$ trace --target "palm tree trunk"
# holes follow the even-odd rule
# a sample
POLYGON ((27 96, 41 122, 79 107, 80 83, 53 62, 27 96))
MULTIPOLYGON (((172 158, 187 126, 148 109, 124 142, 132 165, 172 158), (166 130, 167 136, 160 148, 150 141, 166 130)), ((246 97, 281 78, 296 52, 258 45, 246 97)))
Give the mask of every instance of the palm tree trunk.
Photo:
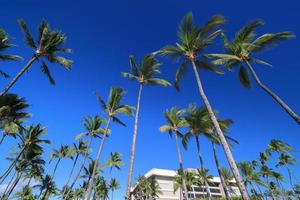
POLYGON ((4 173, 4 174, 1 175, 0 180, 1 180, 0 183, 1 185, 3 182, 10 173, 18 160, 19 160, 20 157, 23 153, 25 149, 25 147, 23 147, 23 149, 21 151, 14 160, 13 162, 4 173))
POLYGON ((227 185, 226 184, 225 180, 220 168, 219 161, 217 156, 216 147, 215 149, 215 144, 212 140, 211 144, 212 143, 213 152, 214 156, 215 163, 220 177, 221 183, 222 186, 225 194, 226 200, 230 200, 230 196, 227 185))
POLYGON ((103 149, 105 140, 107 136, 108 131, 111 120, 111 117, 109 117, 107 122, 104 134, 99 147, 97 155, 93 169, 93 170, 92 174, 91 179, 88 183, 87 198, 87 200, 90 200, 92 191, 93 184, 95 176, 96 171, 101 154, 103 149))
POLYGON ((23 172, 21 172, 17 177, 14 183, 10 189, 8 193, 5 197, 6 197, 5 200, 6 198, 9 199, 9 197, 12 193, 15 188, 19 182, 22 176, 23 172))
POLYGON ((1 200, 4 198, 9 188, 12 187, 13 182, 15 179, 16 174, 17 176, 17 171, 15 171, 9 182, 6 187, 1 197, 1 200))
POLYGON ((255 71, 251 65, 248 61, 245 61, 252 75, 259 86, 268 94, 286 111, 290 116, 291 117, 296 121, 296 123, 300 125, 300 118, 285 102, 278 96, 266 86, 261 82, 258 76, 255 71))
POLYGON ((34 55, 28 62, 21 70, 13 79, 2 92, 0 95, 0 96, 4 96, 17 81, 31 66, 33 63, 34 62, 38 59, 38 56, 34 55))
POLYGON ((176 132, 175 131, 175 136, 177 151, 178 154, 179 168, 182 174, 181 179, 182 177, 182 184, 184 192, 184 196, 185 200, 189 200, 188 195, 188 191, 186 185, 185 178, 185 174, 184 170, 183 165, 182 157, 179 144, 178 141, 178 136, 176 132))
POLYGON ((112 188, 111 199, 112 200, 113 200, 113 198, 114 190, 112 188))
POLYGON ((63 196, 65 193, 67 188, 73 173, 75 167, 79 156, 79 154, 76 154, 76 156, 72 166, 72 168, 67 181, 65 185, 66 186, 63 192, 63 196))
POLYGON ((200 95, 208 111, 211 119, 213 123, 215 129, 220 139, 220 143, 221 143, 225 153, 230 166, 234 176, 237 182, 237 184, 241 193, 243 200, 248 200, 250 199, 242 179, 232 154, 228 144, 222 131, 217 120, 212 108, 207 97, 206 96, 203 89, 199 74, 198 73, 197 68, 194 61, 192 59, 192 65, 198 88, 200 95))
POLYGON ((127 185, 126 195, 126 199, 129 200, 131 199, 131 186, 133 169, 135 154, 136 142, 138 126, 138 121, 140 106, 141 96, 142 92, 143 84, 139 84, 139 90, 137 99, 137 103, 135 116, 134 129, 133 134, 131 151, 130 160, 129 170, 128 174, 127 185))
MULTIPOLYGON (((204 163, 200 147, 199 136, 196 135, 195 138, 196 139, 197 151, 200 162, 200 164, 201 166, 200 165, 202 172, 205 168, 204 167, 204 163)), ((211 200, 212 195, 211 194, 210 190, 209 185, 206 179, 204 181, 206 190, 207 192, 208 199, 211 200)))
MULTIPOLYGON (((51 181, 50 182, 53 180, 56 172, 59 164, 61 160, 61 158, 59 158, 58 161, 57 161, 52 174, 51 177, 51 181)), ((45 199, 49 189, 49 185, 48 187, 47 185, 46 190, 42 198, 44 200, 45 199)))
MULTIPOLYGON (((80 175, 85 165, 85 163, 88 157, 88 154, 85 155, 80 168, 73 182, 70 187, 70 189, 66 195, 64 199, 66 200, 67 199, 69 194, 74 186, 76 182, 80 177, 80 175)), ((92 140, 93 138, 91 137, 89 142, 88 147, 91 147, 92 140)))

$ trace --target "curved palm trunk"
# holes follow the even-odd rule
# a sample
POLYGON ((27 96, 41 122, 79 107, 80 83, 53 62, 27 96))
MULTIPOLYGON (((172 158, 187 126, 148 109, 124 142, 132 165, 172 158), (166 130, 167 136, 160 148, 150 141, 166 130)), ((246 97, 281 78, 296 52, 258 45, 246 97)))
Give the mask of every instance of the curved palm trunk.
POLYGON ((65 185, 66 186, 62 194, 63 194, 63 197, 65 193, 71 178, 75 167, 76 166, 79 155, 80 154, 77 154, 73 163, 72 168, 67 181, 65 185))
POLYGON ((31 66, 38 58, 35 54, 28 62, 20 71, 7 86, 1 93, 0 96, 4 96, 17 81, 31 66))
POLYGON ((220 168, 219 161, 217 156, 216 147, 215 149, 215 144, 212 140, 212 145, 214 157, 215 163, 220 177, 222 186, 225 194, 226 200, 230 200, 230 196, 229 191, 227 186, 223 175, 220 168))
POLYGON ((129 170, 128 174, 127 185, 126 195, 126 199, 129 200, 131 199, 131 186, 133 169, 135 154, 136 142, 138 126, 138 119, 140 107, 141 96, 142 92, 143 84, 140 84, 139 86, 139 90, 137 99, 137 103, 135 116, 134 129, 133 134, 131 151, 130 160, 129 170))
POLYGON ((244 184, 241 176, 239 172, 236 164, 228 144, 222 131, 217 120, 212 108, 207 97, 206 96, 203 89, 199 74, 198 73, 197 68, 194 61, 192 59, 192 65, 198 88, 200 95, 209 113, 211 119, 213 123, 215 129, 220 139, 220 143, 221 143, 225 153, 230 166, 234 176, 236 180, 243 199, 244 200, 248 200, 250 199, 244 184))
POLYGON ((10 166, 8 168, 3 174, 2 176, 1 174, 0 181, 1 179, 0 184, 4 183, 3 182, 7 177, 13 169, 13 168, 19 159, 20 157, 23 153, 25 149, 25 147, 24 147, 14 160, 10 166))
MULTIPOLYGON (((201 170, 204 170, 204 163, 203 158, 200 147, 199 136, 195 136, 197 148, 198 158, 199 156, 201 170)), ((205 178, 204 180, 205 186, 207 193, 208 199, 211 200, 212 198, 212 197, 209 186, 208 182, 205 178)))
POLYGON ((252 75, 259 86, 268 94, 286 111, 290 116, 291 117, 300 125, 300 118, 285 102, 278 96, 266 86, 261 82, 258 76, 255 71, 251 65, 248 61, 245 61, 252 75))
POLYGON ((103 149, 105 140, 107 136, 108 131, 111 120, 111 117, 109 117, 107 123, 104 134, 99 147, 97 155, 93 169, 93 170, 92 174, 91 179, 88 183, 87 196, 87 200, 90 200, 91 198, 91 196, 93 185, 94 180, 96 171, 101 154, 103 149))
MULTIPOLYGON (((85 155, 80 168, 75 178, 70 187, 70 189, 66 195, 64 199, 66 199, 64 200, 68 199, 68 197, 77 180, 80 178, 80 175, 85 165, 85 163, 88 157, 88 154, 85 155)), ((91 136, 88 146, 91 147, 92 139, 93 139, 91 136)))
POLYGON ((185 200, 189 200, 188 195, 188 191, 186 185, 185 178, 185 174, 183 166, 182 155, 181 156, 180 146, 179 146, 177 133, 175 131, 175 136, 177 151, 178 154, 179 168, 182 173, 182 182, 184 194, 183 197, 184 195, 185 200))

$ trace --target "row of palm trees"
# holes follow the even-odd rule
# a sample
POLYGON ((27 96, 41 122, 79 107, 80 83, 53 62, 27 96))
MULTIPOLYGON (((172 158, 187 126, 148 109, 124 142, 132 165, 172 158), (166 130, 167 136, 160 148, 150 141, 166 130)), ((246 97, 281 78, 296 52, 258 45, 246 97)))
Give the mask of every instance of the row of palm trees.
MULTIPOLYGON (((195 25, 192 14, 188 13, 181 22, 178 32, 178 42, 174 45, 168 45, 144 57, 138 66, 133 56, 130 57, 131 72, 122 73, 124 77, 137 81, 139 86, 137 98, 136 108, 122 103, 125 92, 122 88, 112 87, 106 102, 99 96, 97 97, 106 115, 106 119, 99 117, 89 117, 85 119, 86 126, 97 129, 81 134, 90 138, 87 148, 89 148, 93 139, 101 138, 91 175, 87 182, 86 198, 91 199, 96 193, 93 187, 96 180, 96 176, 103 148, 109 134, 111 134, 110 126, 112 122, 125 126, 118 116, 123 115, 133 116, 135 109, 135 115, 133 135, 126 193, 126 198, 131 199, 132 178, 137 137, 140 107, 144 85, 150 85, 171 86, 169 82, 156 76, 161 72, 159 68, 161 64, 155 56, 166 56, 180 61, 180 66, 176 72, 175 87, 179 91, 179 84, 190 64, 195 76, 198 91, 205 107, 198 109, 194 106, 190 106, 187 110, 188 116, 183 116, 186 110, 181 110, 174 107, 164 113, 169 124, 160 128, 162 132, 167 130, 175 135, 179 162, 179 168, 184 177, 181 153, 179 146, 179 137, 186 143, 191 135, 195 136, 195 140, 197 144, 197 152, 200 163, 200 171, 205 169, 199 142, 199 135, 203 134, 211 139, 213 148, 217 143, 222 146, 238 186, 244 199, 249 199, 249 195, 230 149, 230 140, 236 142, 224 135, 231 120, 218 120, 217 114, 212 107, 204 91, 203 85, 200 74, 200 69, 209 70, 219 74, 223 73, 217 65, 225 66, 230 71, 239 66, 239 78, 243 86, 250 87, 250 80, 247 69, 248 69, 258 85, 280 104, 291 117, 299 124, 300 119, 293 110, 288 107, 278 96, 261 82, 252 65, 257 64, 270 65, 264 61, 252 57, 253 54, 276 44, 280 41, 292 38, 293 34, 289 32, 283 32, 272 34, 267 33, 255 38, 255 29, 264 24, 259 20, 249 23, 238 32, 232 42, 229 41, 220 27, 224 24, 225 20, 222 16, 214 16, 202 26, 195 25), (212 54, 206 53, 209 46, 215 44, 214 39, 221 34, 226 52, 226 54, 212 54), (189 129, 187 134, 181 133, 179 129, 188 125, 189 129), (198 121, 202 114, 205 122, 198 121)), ((72 61, 58 54, 70 53, 71 49, 63 47, 67 37, 58 30, 52 30, 44 20, 39 26, 37 40, 33 38, 24 20, 18 20, 19 24, 25 34, 25 41, 28 46, 34 49, 33 55, 28 62, 4 89, 0 95, 4 102, 9 96, 22 101, 21 98, 8 93, 21 76, 36 62, 40 63, 41 70, 49 79, 51 84, 55 83, 46 62, 57 63, 67 69, 71 69, 72 61)), ((11 112, 3 101, 6 107, 1 108, 1 129, 5 131, 2 140, 7 136, 21 137, 23 131, 22 124, 23 118, 30 117, 26 113, 20 113, 24 116, 16 116, 12 113, 13 118, 6 117, 6 112, 11 112)), ((21 60, 21 56, 2 54, 2 52, 13 46, 10 38, 2 28, 0 34, 1 38, 0 55, 2 60, 21 60)), ((9 167, 0 178, 2 182, 18 164, 22 156, 26 155, 30 144, 25 141, 16 157, 9 167)), ((58 151, 52 153, 52 158, 56 160, 55 168, 49 180, 51 183, 62 157, 68 156, 58 151)), ((71 171, 72 175, 80 154, 76 154, 71 171)), ((186 183, 182 180, 184 193, 188 200, 186 183)), ((29 106, 24 102, 19 105, 21 110, 29 106)), ((88 160, 88 156, 83 156, 83 165, 88 160)), ((5 78, 10 77, 4 71, 0 71, 5 78)), ((16 174, 16 180, 20 179, 20 174, 16 174)), ((81 177, 79 172, 76 177, 81 177)), ((221 181, 225 187, 225 181, 221 181)), ((207 180, 205 186, 208 187, 207 180)), ((207 190, 210 198, 209 190, 207 190)))

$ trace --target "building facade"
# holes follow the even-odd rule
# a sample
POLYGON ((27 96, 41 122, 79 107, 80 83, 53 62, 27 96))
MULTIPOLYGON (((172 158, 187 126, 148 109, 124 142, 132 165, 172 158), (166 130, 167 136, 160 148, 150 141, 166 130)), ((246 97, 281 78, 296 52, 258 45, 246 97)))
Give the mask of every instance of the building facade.
MULTIPOLYGON (((181 189, 179 189, 175 192, 174 193, 173 184, 174 180, 177 175, 177 171, 171 170, 162 169, 158 169, 154 168, 147 172, 144 176, 148 179, 155 179, 157 182, 160 188, 161 193, 160 195, 159 193, 157 198, 154 199, 159 200, 184 200, 181 189)), ((209 187, 212 197, 223 197, 226 195, 225 194, 222 188, 220 178, 218 177, 213 177, 213 178, 209 187)), ((192 188, 188 191, 188 195, 190 199, 203 198, 207 194, 205 186, 192 186, 192 188)), ((240 196, 240 193, 238 189, 235 185, 234 181, 230 182, 232 183, 230 187, 230 195, 233 196, 240 196)), ((132 195, 134 200, 140 200, 136 194, 136 187, 132 187, 132 195)), ((193 172, 197 173, 197 169, 186 169, 186 171, 193 172)))

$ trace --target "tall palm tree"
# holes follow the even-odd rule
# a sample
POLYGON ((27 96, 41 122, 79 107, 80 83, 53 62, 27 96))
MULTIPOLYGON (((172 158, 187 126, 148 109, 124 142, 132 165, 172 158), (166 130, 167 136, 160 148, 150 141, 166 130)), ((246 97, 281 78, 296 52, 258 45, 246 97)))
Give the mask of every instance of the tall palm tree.
POLYGON ((100 157, 104 146, 105 140, 108 134, 109 128, 111 121, 113 121, 124 126, 126 126, 118 117, 117 119, 117 115, 121 114, 122 115, 127 115, 131 116, 132 114, 132 107, 128 105, 125 105, 121 104, 121 102, 125 94, 125 91, 121 88, 116 87, 112 87, 110 91, 107 103, 100 97, 98 95, 98 99, 104 111, 108 116, 108 117, 103 137, 99 146, 97 154, 95 161, 93 172, 89 185, 87 192, 87 200, 90 200, 91 196, 93 183, 95 176, 95 174, 100 157))
MULTIPOLYGON (((95 160, 90 160, 89 163, 90 164, 86 167, 84 167, 83 174, 81 177, 85 179, 86 179, 86 183, 84 188, 86 192, 88 188, 88 184, 90 181, 93 173, 93 169, 95 164, 95 160)), ((95 176, 96 176, 101 173, 103 172, 101 166, 97 165, 97 170, 96 168, 95 176)))
POLYGON ((200 27, 195 26, 193 21, 193 17, 191 13, 188 13, 184 18, 180 24, 178 34, 179 40, 176 46, 168 45, 156 52, 164 56, 168 56, 174 58, 178 60, 182 60, 181 64, 177 71, 175 81, 175 85, 179 90, 179 82, 182 77, 186 71, 189 64, 191 64, 196 80, 198 91, 208 111, 216 131, 217 132, 229 163, 237 182, 242 195, 243 199, 249 200, 249 196, 243 182, 232 154, 229 146, 222 131, 215 115, 212 107, 204 91, 200 76, 197 68, 206 69, 218 73, 223 73, 213 65, 207 62, 203 54, 204 50, 213 43, 213 39, 223 31, 221 30, 216 30, 218 26, 224 23, 224 18, 220 16, 213 16, 204 26, 200 27))
POLYGON ((42 179, 40 183, 33 187, 37 187, 40 188, 40 192, 38 196, 38 200, 42 196, 41 200, 45 200, 49 198, 51 195, 55 195, 57 193, 57 189, 56 185, 51 176, 52 175, 45 175, 42 179))
POLYGON ((169 110, 164 111, 164 115, 168 124, 166 125, 161 126, 159 130, 162 132, 167 132, 171 135, 170 136, 174 135, 175 137, 176 146, 177 150, 179 166, 179 170, 182 174, 182 182, 184 193, 184 198, 188 200, 188 192, 185 181, 183 163, 178 137, 183 137, 183 135, 180 131, 179 129, 187 126, 187 123, 183 116, 185 112, 186 111, 182 109, 178 109, 177 107, 173 107, 169 110))
POLYGON ((51 84, 56 84, 45 61, 46 59, 51 63, 56 63, 63 66, 65 69, 70 70, 72 65, 72 61, 62 56, 59 56, 58 53, 70 53, 72 50, 68 48, 64 48, 63 46, 66 40, 66 35, 62 34, 60 30, 52 30, 47 22, 43 21, 40 24, 38 30, 38 38, 36 42, 34 40, 24 20, 20 19, 18 22, 25 35, 25 41, 27 45, 35 51, 33 56, 31 58, 27 63, 12 80, 5 88, 1 93, 0 96, 5 95, 10 89, 25 72, 29 70, 33 63, 37 61, 40 62, 41 71, 47 76, 51 84))
POLYGON ((292 147, 288 144, 280 140, 272 139, 268 145, 266 152, 268 154, 275 152, 278 153, 283 153, 288 154, 292 151, 292 147))
MULTIPOLYGON (((192 186, 199 185, 201 185, 200 182, 199 176, 195 173, 193 172, 185 171, 184 173, 185 181, 187 189, 187 190, 191 191, 192 190, 192 186)), ((173 187, 175 193, 179 188, 183 187, 182 186, 182 178, 183 172, 182 174, 179 170, 177 174, 175 177, 173 183, 173 187)), ((180 195, 182 195, 181 193, 180 195)))
POLYGON ((131 186, 133 169, 135 154, 136 142, 138 127, 138 119, 139 115, 141 98, 143 87, 143 86, 148 85, 158 85, 166 87, 171 85, 170 83, 163 79, 157 78, 155 76, 160 73, 159 67, 161 64, 151 55, 146 55, 138 66, 135 61, 133 54, 131 57, 130 55, 130 61, 131 71, 130 73, 126 72, 122 73, 123 76, 132 80, 137 81, 139 88, 138 92, 136 109, 135 116, 134 128, 133 132, 132 145, 130 159, 129 170, 128 175, 126 195, 126 199, 130 199, 130 190, 131 186))
MULTIPOLYGON (((81 133, 76 136, 76 139, 79 139, 84 136, 89 137, 88 148, 89 146, 89 151, 85 152, 81 165, 81 166, 79 169, 75 178, 70 186, 70 189, 71 191, 77 181, 80 177, 82 170, 83 170, 91 148, 92 140, 95 138, 102 138, 101 135, 104 134, 105 130, 101 127, 105 120, 97 115, 93 117, 91 116, 84 117, 83 121, 83 125, 85 129, 85 132, 81 133)), ((66 199, 68 198, 68 193, 65 195, 66 199)))
POLYGON ((26 112, 26 110, 29 106, 29 105, 24 98, 22 98, 15 94, 7 94, 3 96, 0 96, 0 130, 3 130, 3 135, 1 139, 0 144, 1 144, 6 136, 12 136, 16 138, 18 133, 20 132, 22 128, 21 124, 26 118, 30 117, 30 114, 26 112))
MULTIPOLYGON (((85 156, 87 155, 89 151, 89 147, 86 142, 87 141, 81 140, 77 143, 79 144, 74 143, 73 146, 74 146, 73 150, 75 155, 75 159, 74 159, 72 167, 70 172, 66 183, 65 186, 68 186, 65 188, 68 188, 69 183, 73 174, 75 167, 77 163, 78 159, 80 155, 85 156)), ((66 191, 64 190, 62 194, 65 195, 66 191)), ((70 189, 72 189, 71 187, 70 189)))
POLYGON ((15 196, 18 200, 36 200, 35 195, 33 193, 32 188, 28 185, 27 185, 23 187, 21 191, 17 192, 15 196))
POLYGON ((20 142, 18 145, 19 150, 16 154, 16 156, 13 160, 13 161, 4 173, 1 175, 0 180, 0 184, 4 183, 3 182, 10 173, 17 163, 23 154, 24 155, 25 155, 31 152, 38 154, 42 154, 44 152, 42 147, 41 144, 46 143, 46 144, 50 144, 49 140, 44 139, 40 138, 46 133, 46 129, 42 128, 40 124, 39 124, 35 126, 32 125, 23 129, 21 133, 17 135, 19 136, 20 142))
POLYGON ((111 191, 111 200, 113 200, 114 191, 119 189, 120 187, 120 185, 118 181, 114 178, 113 178, 110 180, 109 187, 111 191))
POLYGON ((257 84, 281 106, 299 125, 300 123, 300 118, 282 99, 265 85, 261 81, 259 77, 251 64, 259 64, 263 65, 272 66, 270 64, 262 60, 253 57, 253 55, 262 51, 279 43, 279 42, 293 38, 295 36, 290 32, 268 33, 255 37, 255 30, 264 24, 261 20, 256 20, 251 22, 241 29, 236 35, 231 43, 223 33, 222 36, 225 48, 228 54, 208 54, 207 57, 218 58, 214 62, 214 64, 224 65, 230 70, 239 67, 239 79, 242 85, 247 88, 251 87, 251 84, 249 76, 249 71, 255 80, 257 84), (246 65, 246 68, 243 66, 246 65))
POLYGON ((105 200, 108 199, 109 191, 109 186, 104 178, 105 177, 100 176, 96 176, 98 177, 95 177, 94 185, 95 191, 93 197, 93 199, 101 199, 105 200))
POLYGON ((288 154, 283 153, 281 154, 280 155, 276 166, 279 167, 286 167, 288 174, 290 184, 293 189, 294 184, 293 186, 292 176, 292 173, 289 167, 290 165, 294 165, 296 164, 296 160, 292 156, 288 154))
MULTIPOLYGON (((6 33, 4 29, 0 27, 0 59, 1 61, 16 60, 21 60, 23 59, 19 56, 10 54, 1 53, 4 51, 5 51, 11 47, 15 46, 15 45, 11 43, 12 38, 6 33)), ((3 71, 1 69, 0 71, 0 76, 4 77, 5 78, 9 78, 9 75, 3 71)))
POLYGON ((221 167, 220 169, 223 179, 225 183, 225 190, 226 188, 225 194, 226 192, 229 197, 231 196, 230 194, 235 192, 232 189, 231 185, 233 184, 232 181, 234 180, 234 176, 232 174, 230 170, 229 170, 225 167, 221 167))

